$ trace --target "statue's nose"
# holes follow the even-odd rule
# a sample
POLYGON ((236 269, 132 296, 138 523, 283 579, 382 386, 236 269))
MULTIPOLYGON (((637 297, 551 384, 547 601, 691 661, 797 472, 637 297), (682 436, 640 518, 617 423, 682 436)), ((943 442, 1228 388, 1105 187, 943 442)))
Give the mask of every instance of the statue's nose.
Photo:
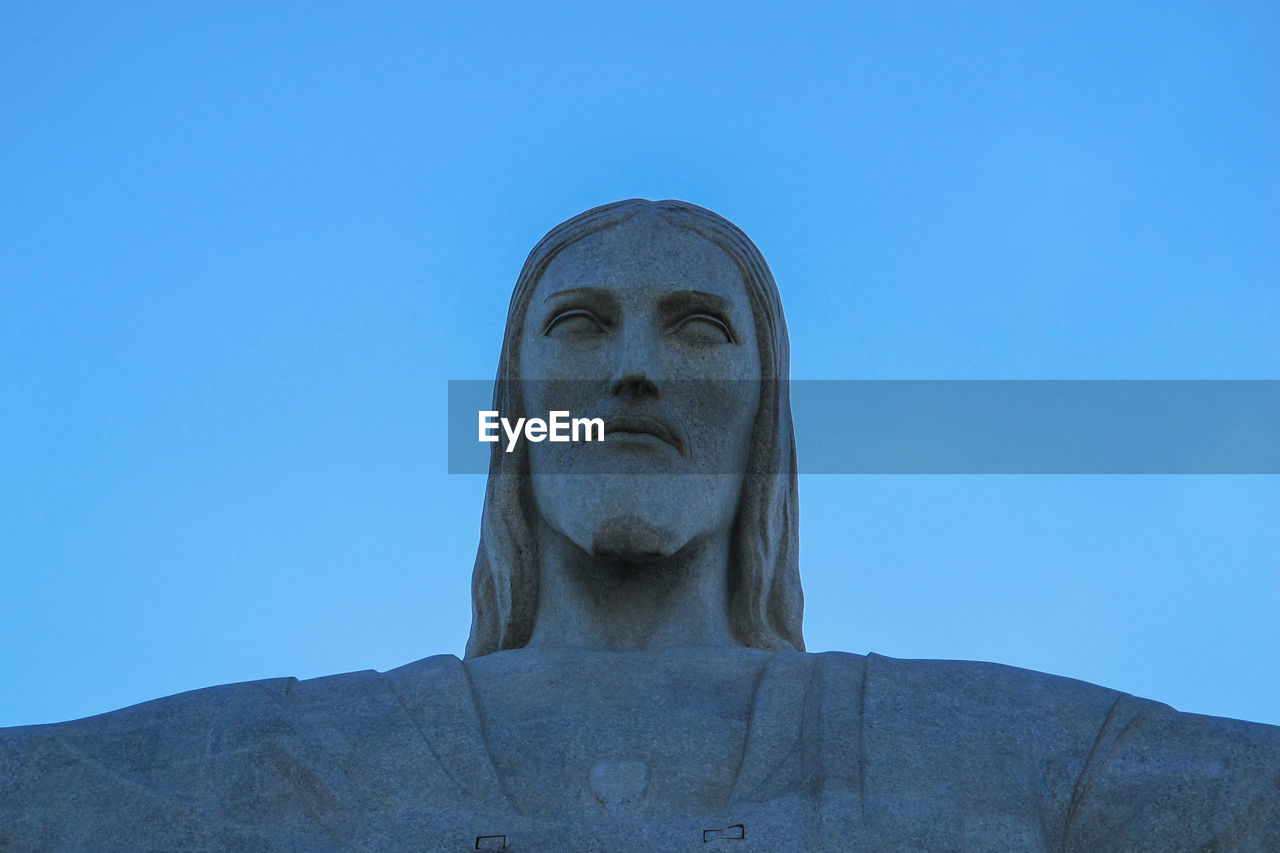
POLYGON ((611 393, 615 396, 635 400, 659 397, 659 391, 657 385, 644 372, 632 371, 615 377, 611 384, 611 393))
POLYGON ((610 392, 615 396, 621 396, 633 399, 656 398, 659 394, 659 389, 654 377, 653 354, 650 341, 637 330, 630 330, 628 334, 623 334, 619 342, 621 346, 613 374, 610 378, 610 392))

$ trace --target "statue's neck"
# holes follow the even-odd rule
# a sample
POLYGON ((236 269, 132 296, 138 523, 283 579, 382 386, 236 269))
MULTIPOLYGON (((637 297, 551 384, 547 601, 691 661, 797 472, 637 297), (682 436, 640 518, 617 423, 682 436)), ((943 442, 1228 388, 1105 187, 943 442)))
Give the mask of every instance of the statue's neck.
POLYGON ((736 646, 728 617, 728 583, 729 537, 726 533, 694 541, 669 558, 634 563, 595 557, 544 525, 539 532, 540 578, 536 621, 528 647, 568 646, 623 651, 689 646, 736 646))

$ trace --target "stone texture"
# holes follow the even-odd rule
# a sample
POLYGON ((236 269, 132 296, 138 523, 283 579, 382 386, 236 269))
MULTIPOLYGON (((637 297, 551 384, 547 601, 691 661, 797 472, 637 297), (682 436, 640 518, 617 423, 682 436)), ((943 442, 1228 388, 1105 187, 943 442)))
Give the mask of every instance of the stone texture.
MULTIPOLYGON (((629 668, 619 685, 648 669, 650 686, 670 692, 631 695, 624 725, 644 728, 681 706, 740 736, 728 775, 710 796, 672 784, 651 803, 637 783, 637 764, 592 731, 600 721, 561 705, 561 735, 594 765, 611 764, 604 787, 640 799, 612 809, 594 796, 558 813, 558 798, 513 789, 501 769, 509 758, 497 746, 505 737, 478 698, 496 692, 512 670, 553 682, 567 663, 557 654, 513 650, 464 663, 450 656, 432 657, 387 673, 362 672, 305 681, 281 679, 205 689, 74 722, 0 732, 0 849, 369 850, 815 850, 1280 850, 1280 728, 1194 715, 1085 683, 993 664, 747 650, 685 649, 660 652, 585 653, 585 666, 629 668), (750 674, 750 701, 737 714, 713 692, 682 690, 710 670, 750 674)), ((511 713, 543 714, 548 698, 513 695, 511 713)), ((551 783, 595 789, 601 781, 588 769, 551 783)), ((548 755, 544 766, 551 777, 558 764, 548 755)))

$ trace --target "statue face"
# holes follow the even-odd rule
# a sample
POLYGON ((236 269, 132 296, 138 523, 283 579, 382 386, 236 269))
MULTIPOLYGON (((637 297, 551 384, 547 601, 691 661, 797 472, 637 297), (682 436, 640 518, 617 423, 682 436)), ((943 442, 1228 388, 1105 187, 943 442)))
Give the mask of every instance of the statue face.
POLYGON ((572 243, 549 264, 531 296, 522 329, 519 364, 526 416, 545 417, 550 410, 568 410, 572 417, 603 417, 607 424, 604 442, 528 443, 534 506, 547 526, 594 556, 635 562, 669 557, 699 539, 729 532, 737 510, 759 402, 761 370, 755 324, 746 289, 736 264, 722 249, 696 233, 652 215, 641 215, 572 243))

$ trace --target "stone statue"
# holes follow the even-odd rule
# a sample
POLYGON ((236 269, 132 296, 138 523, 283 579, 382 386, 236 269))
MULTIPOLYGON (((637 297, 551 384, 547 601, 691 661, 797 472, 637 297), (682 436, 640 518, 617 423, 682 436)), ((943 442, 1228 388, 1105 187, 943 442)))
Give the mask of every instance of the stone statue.
POLYGON ((386 673, 360 672, 301 682, 288 678, 208 688, 69 723, 0 731, 0 849, 689 851, 902 850, 1280 850, 1280 728, 1192 714, 1083 682, 987 663, 905 660, 803 650, 798 564, 796 467, 787 387, 788 339, 777 288, 759 251, 735 225, 693 204, 631 200, 593 209, 555 228, 535 247, 515 285, 500 361, 494 409, 516 416, 564 408, 604 414, 608 427, 601 443, 494 445, 473 582, 473 625, 465 660, 437 655, 386 673))

